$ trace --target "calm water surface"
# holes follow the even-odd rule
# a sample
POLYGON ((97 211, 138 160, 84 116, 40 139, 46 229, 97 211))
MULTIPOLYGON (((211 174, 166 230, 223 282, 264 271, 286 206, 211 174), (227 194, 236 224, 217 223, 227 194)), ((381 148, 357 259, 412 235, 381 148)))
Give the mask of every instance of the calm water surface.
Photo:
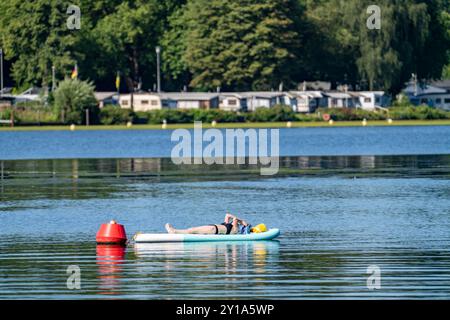
MULTIPOLYGON (((303 137, 305 130, 288 131, 289 144, 280 133, 281 142, 294 152, 281 159, 282 166, 278 176, 262 178, 253 166, 174 166, 168 158, 126 158, 139 151, 136 146, 113 159, 79 159, 17 160, 30 158, 44 158, 49 149, 43 145, 37 149, 26 136, 17 136, 18 143, 31 145, 28 151, 8 145, 1 155, 3 168, 0 183, 0 299, 105 299, 128 298, 146 299, 203 298, 279 298, 286 299, 309 298, 393 298, 423 298, 450 299, 450 175, 449 128, 431 126, 414 138, 407 139, 410 128, 392 128, 391 139, 402 139, 407 146, 373 137, 372 128, 342 129, 345 138, 335 135, 340 129, 315 129, 327 146, 327 138, 340 140, 340 145, 333 145, 333 156, 303 156, 293 136, 303 137), (226 210, 242 215, 254 224, 262 222, 282 230, 278 241, 233 243, 167 244, 131 244, 126 248, 95 245, 94 238, 99 225, 113 218, 124 224, 130 238, 137 231, 162 232, 165 222, 171 222, 177 227, 220 222, 226 210), (378 265, 381 270, 381 289, 374 291, 366 289, 368 265, 378 265), (66 269, 70 264, 81 267, 81 290, 68 290, 66 269), (438 137, 428 144, 422 144, 423 136, 438 137), (379 141, 369 146, 356 141, 379 141), (362 152, 363 144, 366 151, 374 151, 371 156, 362 152), (340 154, 357 154, 361 156, 336 156, 340 154)), ((67 159, 83 151, 68 147, 67 159)), ((304 145, 302 150, 314 151, 316 147, 312 142, 304 145)), ((2 143, 11 137, 0 133, 2 143)), ((150 152, 157 152, 157 147, 150 143, 150 152)), ((113 138, 119 132, 113 131, 108 134, 113 138)), ((43 138, 39 133, 33 143, 43 138)))
MULTIPOLYGON (((450 126, 428 126, 394 127, 356 127, 334 128, 302 128, 280 129, 280 154, 284 156, 355 155, 395 155, 448 154, 450 147, 450 126)), ((73 158, 127 158, 170 157, 172 148, 175 144, 170 142, 171 130, 119 130, 115 131, 82 131, 0 132, 0 159, 50 159, 73 158)))

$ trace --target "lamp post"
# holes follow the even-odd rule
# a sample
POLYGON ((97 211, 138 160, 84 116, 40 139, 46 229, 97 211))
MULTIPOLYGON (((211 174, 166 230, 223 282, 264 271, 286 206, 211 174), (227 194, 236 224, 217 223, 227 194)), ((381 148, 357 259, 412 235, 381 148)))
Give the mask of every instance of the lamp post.
POLYGON ((346 83, 344 87, 345 97, 345 107, 348 108, 348 99, 347 95, 348 91, 348 86, 346 83))
POLYGON ((414 88, 414 96, 417 96, 417 74, 413 73, 412 76, 414 88))
POLYGON ((3 64, 3 50, 4 49, 0 48, 0 96, 3 96, 3 64))
POLYGON ((52 92, 54 92, 56 88, 55 77, 55 71, 56 69, 54 65, 52 67, 52 92))
POLYGON ((156 46, 155 50, 157 55, 157 92, 159 93, 161 90, 160 73, 160 54, 161 50, 160 46, 156 46))

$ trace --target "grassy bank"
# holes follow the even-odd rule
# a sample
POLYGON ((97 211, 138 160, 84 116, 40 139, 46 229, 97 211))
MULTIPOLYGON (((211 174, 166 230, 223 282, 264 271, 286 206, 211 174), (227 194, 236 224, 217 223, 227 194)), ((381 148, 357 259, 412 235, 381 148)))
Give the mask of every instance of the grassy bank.
MULTIPOLYGON (((450 125, 450 120, 399 120, 388 123, 387 121, 377 120, 372 121, 367 121, 367 127, 376 126, 428 126, 433 125, 446 126, 450 125)), ((75 130, 158 130, 162 129, 162 125, 158 124, 143 124, 141 125, 135 125, 128 127, 125 125, 95 125, 89 126, 79 125, 75 127, 75 130)), ((291 122, 291 128, 329 127, 363 127, 362 121, 335 121, 331 125, 326 122, 291 122)), ((254 123, 218 123, 215 128, 287 128, 287 122, 256 122, 254 123)), ((4 125, 0 127, 0 131, 69 131, 71 126, 17 126, 12 128, 4 125)), ((166 129, 170 130, 183 128, 186 129, 193 129, 193 123, 187 123, 185 124, 168 124, 166 129)), ((204 123, 202 128, 212 128, 213 126, 208 123, 204 123)))

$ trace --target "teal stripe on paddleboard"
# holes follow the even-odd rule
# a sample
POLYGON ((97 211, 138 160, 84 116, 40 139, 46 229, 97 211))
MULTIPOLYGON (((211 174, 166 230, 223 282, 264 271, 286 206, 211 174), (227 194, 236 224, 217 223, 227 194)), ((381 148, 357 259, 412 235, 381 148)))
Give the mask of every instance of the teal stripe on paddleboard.
POLYGON ((240 234, 226 235, 196 235, 188 234, 184 235, 184 242, 192 242, 213 241, 249 241, 266 240, 270 240, 275 238, 280 235, 280 229, 271 229, 263 233, 240 234))

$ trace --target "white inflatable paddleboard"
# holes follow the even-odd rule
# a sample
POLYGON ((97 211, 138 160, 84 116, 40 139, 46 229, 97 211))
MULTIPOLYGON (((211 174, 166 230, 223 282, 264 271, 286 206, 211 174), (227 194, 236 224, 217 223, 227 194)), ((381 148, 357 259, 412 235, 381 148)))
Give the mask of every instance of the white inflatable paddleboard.
POLYGON ((134 240, 137 243, 147 243, 170 242, 200 242, 223 241, 248 241, 271 240, 279 236, 281 231, 278 229, 271 229, 267 231, 262 233, 239 234, 221 235, 208 235, 186 234, 151 234, 139 233, 135 235, 134 240))

